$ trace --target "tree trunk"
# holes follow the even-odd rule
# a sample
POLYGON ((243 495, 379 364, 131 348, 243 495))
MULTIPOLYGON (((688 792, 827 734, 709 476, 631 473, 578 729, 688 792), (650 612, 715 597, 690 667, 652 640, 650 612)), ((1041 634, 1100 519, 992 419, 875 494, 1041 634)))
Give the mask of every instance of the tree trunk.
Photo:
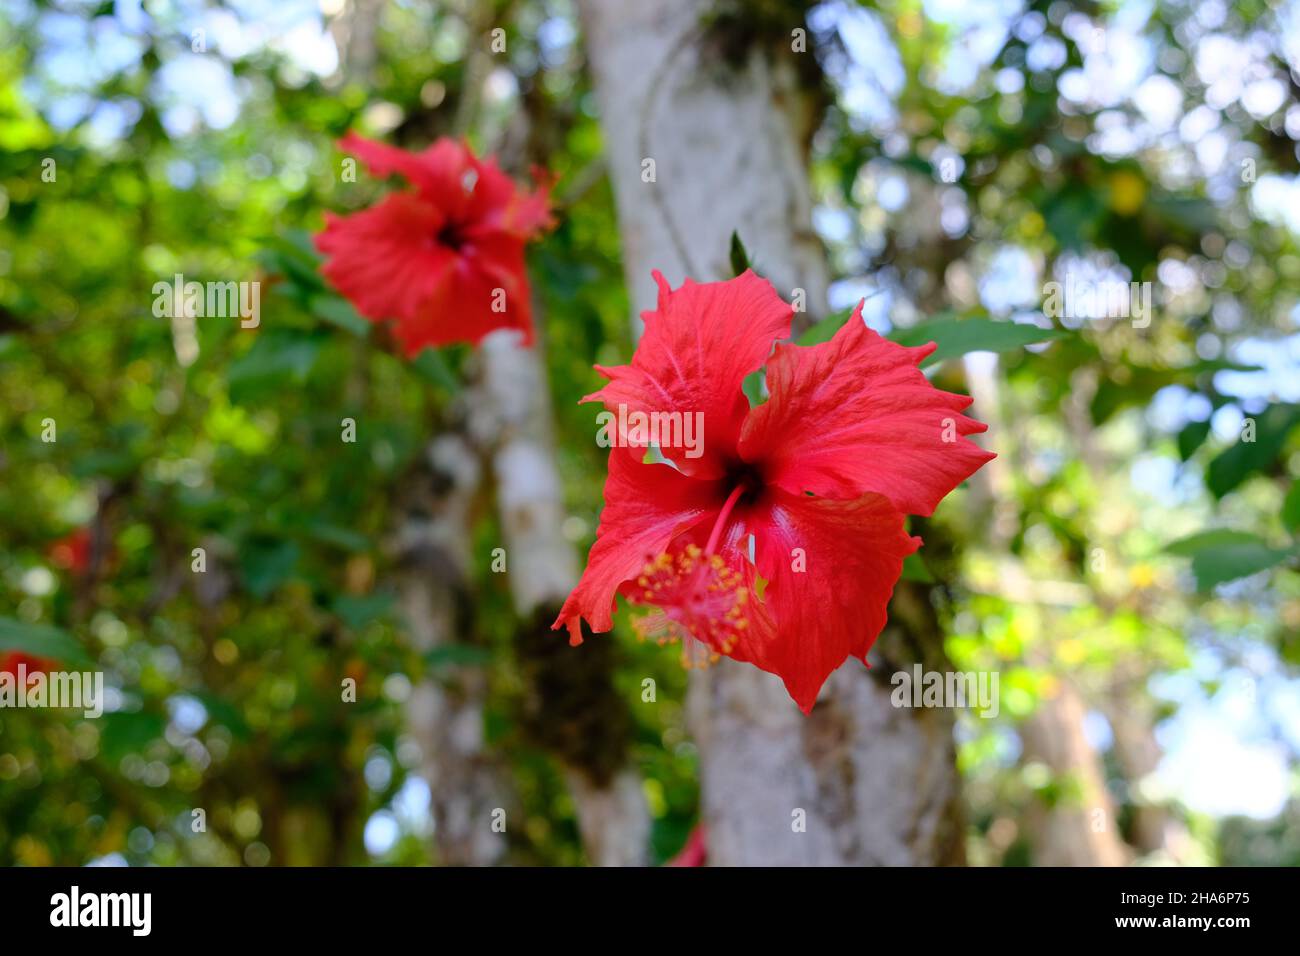
POLYGON ((1114 737, 1114 751, 1129 788, 1133 812, 1130 841, 1141 854, 1159 854, 1158 861, 1184 865, 1192 862, 1192 841, 1183 824, 1177 820, 1166 803, 1153 801, 1146 785, 1158 767, 1162 753, 1154 732, 1155 717, 1153 704, 1140 688, 1123 686, 1113 688, 1105 709, 1114 737))
MULTIPOLYGON (((485 752, 483 737, 483 703, 486 679, 481 667, 443 664, 436 672, 431 663, 425 666, 424 676, 415 683, 406 705, 407 728, 420 747, 420 770, 430 787, 435 845, 443 865, 489 865, 500 861, 506 850, 505 836, 494 827, 493 810, 506 810, 508 791, 497 763, 485 752)), ((424 460, 415 468, 402 489, 401 520, 394 548, 399 563, 398 592, 410 646, 421 655, 467 640, 469 623, 467 583, 468 508, 480 481, 478 460, 464 437, 454 432, 444 432, 430 443, 424 460)))
MULTIPOLYGON (((443 431, 430 440, 421 459, 399 488, 400 514, 391 545, 398 567, 395 577, 407 642, 421 656, 471 639, 472 622, 469 580, 469 507, 481 484, 481 468, 474 449, 460 429, 436 423, 443 431)), ((481 668, 448 663, 436 667, 426 662, 405 706, 406 729, 420 747, 419 772, 430 788, 435 850, 443 865, 490 865, 502 861, 508 847, 505 835, 494 827, 493 810, 507 809, 513 796, 499 763, 485 750, 483 720, 486 678, 481 668)), ((349 0, 328 25, 340 52, 339 76, 366 84, 379 60, 378 32, 384 9, 383 0, 349 0)))
MULTIPOLYGON (((1020 727, 1024 763, 1038 762, 1050 769, 1055 789, 1032 807, 1028 822, 1034 862, 1039 865, 1124 866, 1132 854, 1119 833, 1114 804, 1105 787, 1103 761, 1087 740, 1084 728, 1087 705, 1077 687, 1063 682, 1020 727)), ((996 433, 1007 435, 1010 453, 990 462, 973 485, 977 492, 971 508, 985 515, 985 546, 1000 556, 1003 597, 1019 604, 1039 604, 1050 629, 1063 612, 1052 604, 1091 604, 1109 612, 1107 596, 1086 583, 1033 580, 1010 550, 1010 541, 1020 529, 1013 479, 1017 469, 1016 450, 1032 445, 1024 433, 1016 440, 1014 429, 1023 427, 1024 417, 1005 407, 995 371, 997 360, 967 356, 966 366, 977 415, 996 433)), ((1077 373, 1065 416, 1084 462, 1100 481, 1103 469, 1097 459, 1088 404, 1094 391, 1084 375, 1077 373)), ((1151 821, 1146 815, 1139 822, 1144 830, 1151 821)), ((1043 661, 1030 659, 1029 663, 1043 669, 1043 661)))
POLYGON ((552 450, 555 445, 542 363, 538 351, 519 346, 516 332, 495 332, 482 341, 478 358, 480 366, 474 395, 468 407, 472 435, 488 457, 496 485, 497 506, 508 556, 508 581, 516 611, 523 617, 546 603, 562 603, 578 579, 577 556, 561 530, 565 514, 562 485, 552 450))
MULTIPOLYGON (((631 721, 627 702, 619 697, 612 681, 616 663, 608 648, 584 658, 569 652, 566 640, 549 627, 578 578, 577 555, 561 531, 565 513, 562 487, 553 452, 555 448, 540 336, 534 349, 521 348, 509 333, 487 336, 474 360, 475 377, 456 411, 465 424, 453 457, 482 460, 494 482, 510 589, 519 624, 514 647, 528 682, 529 704, 520 720, 527 738, 560 762, 573 799, 588 860, 595 865, 638 865, 647 861, 649 815, 639 775, 630 763, 631 721)), ((492 762, 482 751, 482 712, 486 686, 480 675, 463 669, 453 687, 425 681, 418 685, 408 710, 408 729, 425 747, 424 776, 440 783, 434 799, 441 855, 453 862, 494 862, 504 845, 471 841, 467 821, 478 818, 488 791, 500 789, 492 762), (464 792, 455 793, 455 779, 464 773, 464 792), (438 726, 451 719, 455 728, 438 726)), ((464 513, 442 516, 445 528, 433 557, 415 558, 402 579, 402 600, 416 645, 426 649, 453 638, 456 588, 463 587, 470 557, 464 550, 471 538, 464 513), (447 542, 455 549, 452 577, 429 579, 447 569, 447 542)), ((483 83, 493 68, 484 33, 496 21, 492 3, 469 3, 459 13, 472 40, 450 132, 434 112, 412 114, 398 133, 408 147, 422 147, 432 135, 465 135, 479 119, 483 83)), ((347 69, 350 76, 373 64, 375 30, 383 7, 370 0, 353 0, 346 13, 331 25, 348 39, 347 69)), ((504 169, 517 176, 528 169, 523 155, 504 155, 504 169)))
POLYGON ((343 73, 352 79, 363 82, 369 80, 378 60, 378 29, 385 5, 383 0, 348 0, 337 15, 329 20, 329 29, 339 52, 339 58, 343 73))
MULTIPOLYGON (((700 282, 728 277, 729 235, 737 230, 754 264, 788 300, 802 296, 813 316, 824 312, 828 273, 823 249, 811 229, 811 200, 804 154, 813 118, 798 62, 789 40, 800 19, 768 40, 753 39, 738 53, 725 24, 705 25, 712 4, 698 0, 587 0, 580 6, 607 142, 631 298, 636 313, 655 306, 651 269, 658 267, 675 287, 688 275, 700 282)), ((801 716, 778 679, 746 664, 725 661, 693 676, 688 715, 701 755, 702 813, 710 863, 725 865, 942 864, 963 861, 959 797, 950 711, 892 708, 887 666, 869 671, 851 660, 833 676, 811 716, 801 716)), ((899 620, 880 641, 897 647, 897 667, 940 654, 938 630, 922 591, 914 627, 899 620)))
POLYGON ((1106 789, 1100 757, 1084 736, 1083 725, 1086 708, 1082 697, 1072 685, 1062 679, 1025 723, 1022 729, 1024 763, 1039 762, 1051 771, 1053 788, 1051 797, 1042 799, 1032 810, 1030 823, 1035 845, 1035 864, 1045 866, 1123 866, 1129 862, 1129 852, 1118 832, 1113 803, 1106 789))
POLYGON ((562 635, 549 629, 563 602, 578 580, 577 554, 561 529, 565 515, 561 480, 553 453, 555 445, 544 369, 539 350, 519 347, 515 333, 496 333, 483 340, 479 357, 481 369, 469 410, 471 431, 491 462, 507 561, 507 578, 521 626, 515 648, 529 679, 531 705, 521 718, 528 736, 562 762, 589 862, 601 866, 640 865, 647 862, 649 815, 638 772, 630 764, 631 723, 628 705, 614 689, 612 648, 590 648, 589 656, 571 649, 562 635))

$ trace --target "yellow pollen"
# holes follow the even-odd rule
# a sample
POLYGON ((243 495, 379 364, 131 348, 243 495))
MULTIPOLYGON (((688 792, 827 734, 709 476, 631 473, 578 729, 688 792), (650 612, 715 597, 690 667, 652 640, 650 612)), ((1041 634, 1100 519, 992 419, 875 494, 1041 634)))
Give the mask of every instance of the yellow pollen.
POLYGON ((682 642, 683 664, 688 668, 703 667, 732 652, 748 623, 745 612, 749 594, 740 573, 728 566, 720 555, 705 556, 698 545, 690 544, 674 555, 662 554, 647 562, 636 580, 638 592, 630 597, 633 603, 650 606, 651 610, 631 622, 639 640, 651 639, 661 644, 677 641, 682 642))

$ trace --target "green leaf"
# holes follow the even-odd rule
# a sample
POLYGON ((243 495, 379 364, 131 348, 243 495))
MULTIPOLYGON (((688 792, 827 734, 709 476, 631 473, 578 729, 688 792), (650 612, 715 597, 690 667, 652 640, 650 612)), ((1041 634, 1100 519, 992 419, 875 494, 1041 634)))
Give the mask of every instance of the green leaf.
POLYGON ((71 635, 59 628, 48 625, 27 623, 12 618, 0 617, 0 652, 16 651, 33 656, 49 659, 74 667, 88 667, 93 665, 93 661, 83 646, 71 635))
POLYGON ((253 539, 246 543, 241 551, 241 569, 245 583, 250 593, 258 599, 264 599, 291 575, 300 555, 300 548, 295 542, 286 540, 253 539))
POLYGON ((360 337, 368 335, 370 324, 355 309, 348 301, 337 296, 326 294, 317 294, 310 299, 310 310, 312 314, 326 322, 360 337))
POLYGON ((738 276, 745 272, 750 266, 749 256, 739 236, 738 232, 733 230, 730 241, 730 263, 733 271, 733 275, 738 276))
MULTIPOLYGON (((1034 343, 1051 341, 1069 335, 1066 331, 992 320, 977 316, 960 318, 947 314, 905 329, 899 329, 887 336, 890 340, 905 346, 915 346, 934 341, 937 349, 920 364, 924 367, 974 351, 1006 352, 1034 343)), ((855 309, 849 308, 835 312, 816 322, 795 339, 797 346, 813 346, 829 341, 852 316, 855 309)), ((743 387, 752 407, 762 403, 752 393, 751 375, 744 383, 743 387)))
POLYGON ((901 576, 903 580, 925 583, 932 583, 936 580, 924 563, 917 552, 913 552, 904 559, 901 576))
POLYGON ((751 408, 757 407, 767 400, 765 384, 765 370, 761 368, 748 374, 742 381, 742 391, 748 400, 751 408))
MULTIPOLYGON (((921 363, 922 367, 977 351, 1007 352, 1031 344, 1051 341, 1065 337, 1070 333, 1057 329, 1044 329, 1034 326, 994 320, 979 315, 962 318, 946 314, 905 329, 896 330, 887 338, 903 346, 919 346, 934 340, 937 349, 921 363)), ((798 345, 805 346, 815 345, 830 340, 851 316, 854 309, 846 309, 834 313, 817 322, 796 339, 798 345)))
POLYGON ((212 721, 225 727, 236 737, 246 740, 251 736, 251 730, 238 707, 228 700, 214 693, 207 691, 200 691, 192 694, 204 707, 212 721))
POLYGON ((1189 422, 1178 434, 1177 441, 1179 456, 1182 461, 1187 461, 1204 442, 1210 432, 1210 423, 1208 419, 1201 422, 1189 422))
POLYGON ((850 308, 835 312, 820 320, 796 338, 796 343, 801 346, 810 346, 820 344, 830 340, 852 315, 854 309, 850 308))
POLYGON ((1170 543, 1163 548, 1165 553, 1182 557, 1191 557, 1203 550, 1252 543, 1260 540, 1255 534, 1227 529, 1212 529, 1193 534, 1170 543))
POLYGON ((977 351, 1007 352, 1032 344, 1047 342, 1066 337, 1069 333, 1058 329, 1045 329, 1032 325, 1000 321, 980 317, 960 318, 936 318, 905 329, 898 330, 889 336, 891 340, 906 346, 919 346, 934 340, 938 348, 921 363, 922 367, 977 351))
POLYGON ((300 385, 305 383, 319 356, 322 347, 328 339, 328 334, 321 332, 306 333, 288 329, 272 329, 259 334, 256 341, 248 351, 229 366, 228 381, 232 400, 239 402, 249 401, 261 393, 282 388, 287 384, 300 385))
POLYGON ((1192 557, 1192 570, 1196 578, 1198 591, 1209 592, 1216 585, 1241 578, 1273 567, 1297 555, 1297 548, 1272 548, 1262 538, 1250 533, 1225 529, 1217 529, 1196 534, 1172 543, 1165 548, 1166 553, 1192 557))
POLYGON ((371 543, 368 537, 352 529, 337 525, 321 523, 311 525, 308 530, 310 535, 318 541, 332 545, 351 552, 364 552, 370 549, 371 543))
POLYGON ((287 230, 284 235, 261 237, 262 248, 254 255, 267 271, 282 275, 298 289, 309 292, 325 289, 325 283, 318 270, 323 258, 314 248, 310 234, 303 230, 287 230))
POLYGON ((118 711, 104 714, 100 721, 101 735, 101 745, 103 752, 115 761, 129 753, 141 751, 154 741, 161 738, 166 728, 166 718, 158 713, 118 711))
POLYGON ((423 655, 425 661, 431 668, 455 666, 478 667, 485 666, 491 662, 491 651, 487 648, 478 646, 461 644, 450 644, 433 648, 423 655))
POLYGON ((268 273, 281 275, 296 294, 309 294, 326 289, 324 281, 319 273, 315 262, 305 261, 299 257, 282 249, 265 248, 257 251, 253 257, 268 273))
POLYGON ((1092 241, 1107 211, 1105 203, 1099 193, 1080 181, 1071 180, 1042 203, 1041 211, 1050 232, 1064 249, 1081 249, 1092 241))
POLYGON ((1196 235, 1202 235, 1213 230, 1218 219, 1218 214, 1213 203, 1204 198, 1192 196, 1164 196, 1157 194, 1148 199, 1148 204, 1154 212, 1163 218, 1169 219, 1196 235))
POLYGON ((427 381, 451 394, 459 392, 460 384, 450 366, 441 352, 432 348, 424 348, 410 364, 411 368, 427 381))
POLYGON ((78 478, 87 478, 99 476, 121 478, 129 476, 139 465, 138 457, 126 449, 111 450, 102 449, 88 452, 80 457, 71 464, 71 473, 78 478))
POLYGON ((351 630, 359 630, 373 621, 384 618, 390 613, 393 603, 392 595, 380 592, 368 595, 340 595, 333 603, 333 610, 351 630))
POLYGON ((1252 474, 1267 471, 1278 458, 1292 428, 1300 419, 1300 407, 1287 404, 1273 404, 1255 418, 1253 441, 1244 441, 1244 436, 1210 462, 1206 474, 1206 485, 1216 498, 1221 498, 1244 482, 1252 474))
POLYGON ((1300 535, 1300 478, 1293 481, 1284 501, 1282 515, 1284 526, 1294 535, 1300 535))
POLYGON ((299 228, 291 228, 284 231, 282 238, 277 244, 286 250, 294 253, 305 262, 317 264, 323 261, 323 256, 316 248, 313 236, 308 230, 299 228))
POLYGON ((1236 545, 1199 552, 1192 560, 1192 570, 1196 577, 1198 590, 1208 593, 1215 585, 1250 575, 1273 567, 1294 556, 1295 550, 1272 548, 1260 541, 1253 543, 1236 545))

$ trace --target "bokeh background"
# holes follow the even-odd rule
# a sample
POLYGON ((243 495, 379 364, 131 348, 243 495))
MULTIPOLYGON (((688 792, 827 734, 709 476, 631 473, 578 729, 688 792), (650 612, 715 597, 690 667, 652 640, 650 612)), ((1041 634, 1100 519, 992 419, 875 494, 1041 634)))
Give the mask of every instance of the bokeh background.
MULTIPOLYGON (((627 361, 634 344, 609 152, 580 9, 570 0, 122 2, 4 0, 0 29, 0 647, 105 671, 110 712, 94 721, 66 711, 0 711, 0 861, 7 865, 575 863, 701 857, 701 754, 688 722, 687 675, 673 650, 637 643, 626 625, 575 650, 545 632, 555 608, 520 597, 527 583, 493 571, 491 554, 511 533, 494 456, 513 425, 545 449, 560 480, 549 518, 573 561, 585 555, 599 518, 605 452, 595 444, 594 364, 627 361), (492 362, 464 346, 404 359, 320 279, 310 239, 326 211, 361 208, 389 188, 364 172, 345 183, 335 142, 348 129, 414 149, 459 134, 521 178, 533 164, 556 174, 557 227, 529 250, 545 396, 494 413, 492 362), (153 317, 153 283, 185 278, 262 282, 262 325, 153 317), (340 442, 342 419, 358 422, 356 443, 340 442), (503 835, 484 817, 497 807, 510 821, 503 835), (40 440, 45 417, 57 420, 57 443, 40 440), (191 571, 193 548, 205 548, 207 571, 191 571)), ((984 319, 1059 331, 1049 342, 960 355, 935 367, 936 382, 972 394, 999 459, 940 506, 904 589, 930 607, 932 649, 958 669, 1000 673, 999 716, 951 715, 961 828, 954 848, 907 862, 1278 864, 1300 863, 1300 551, 1300 249, 1300 4, 1218 0, 1102 3, 918 0, 866 4, 720 0, 700 4, 702 30, 724 50, 793 60, 806 112, 811 225, 830 262, 830 310, 866 298, 869 324, 892 335, 927 321, 984 319), (1121 320, 1043 316, 1044 283, 1069 276, 1153 283, 1154 319, 1145 330, 1121 320)))

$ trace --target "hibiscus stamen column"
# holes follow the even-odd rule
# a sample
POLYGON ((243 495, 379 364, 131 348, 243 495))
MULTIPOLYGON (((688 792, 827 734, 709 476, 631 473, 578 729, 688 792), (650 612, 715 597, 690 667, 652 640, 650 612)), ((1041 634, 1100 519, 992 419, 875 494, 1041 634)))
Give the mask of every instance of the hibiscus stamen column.
POLYGON ((715 552, 734 508, 748 489, 745 484, 738 484, 729 495, 719 512, 703 550, 691 542, 675 554, 663 553, 645 565, 629 598, 635 604, 652 606, 656 609, 632 621, 638 637, 664 643, 680 640, 685 667, 704 666, 732 652, 741 634, 750 624, 746 615, 749 593, 742 576, 715 552))
POLYGON ((727 498, 714 524, 704 550, 704 554, 706 558, 714 554, 724 528, 733 510, 741 498, 749 489, 747 484, 742 482, 736 485, 727 498))

